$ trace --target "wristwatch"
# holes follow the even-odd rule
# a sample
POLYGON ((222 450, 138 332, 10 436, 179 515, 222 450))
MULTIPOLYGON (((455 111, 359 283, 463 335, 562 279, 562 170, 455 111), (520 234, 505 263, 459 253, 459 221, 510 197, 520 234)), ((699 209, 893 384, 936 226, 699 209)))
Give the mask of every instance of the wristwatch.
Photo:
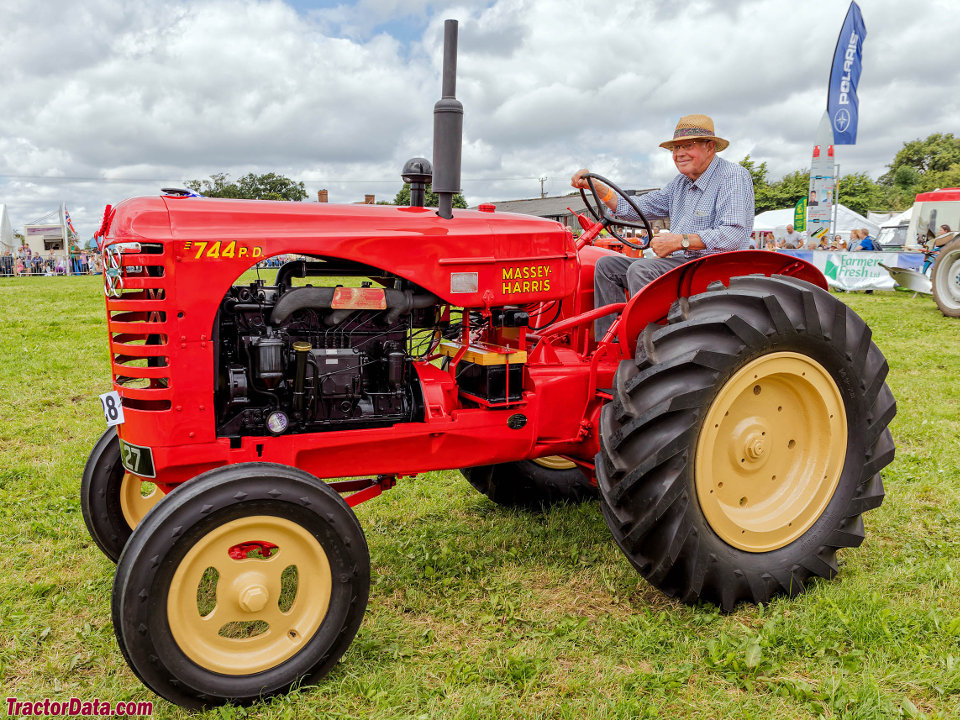
POLYGON ((690 245, 689 234, 682 234, 681 247, 684 249, 689 249, 690 245))

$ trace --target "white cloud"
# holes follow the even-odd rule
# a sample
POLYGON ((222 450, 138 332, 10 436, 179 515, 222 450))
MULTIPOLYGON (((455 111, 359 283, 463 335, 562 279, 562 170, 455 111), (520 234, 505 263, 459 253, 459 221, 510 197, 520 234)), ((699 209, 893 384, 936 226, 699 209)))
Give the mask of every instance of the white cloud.
MULTIPOLYGON (((714 116, 718 133, 732 140, 725 156, 736 161, 748 153, 777 177, 807 165, 814 132, 823 109, 833 48, 848 4, 846 0, 800 3, 765 0, 711 1, 623 0, 601 6, 584 0, 463 0, 457 5, 431 0, 364 0, 339 4, 306 0, 143 0, 135 2, 92 0, 79 6, 58 0, 7 0, 0 63, 6 74, 0 105, 0 196, 18 226, 66 202, 82 235, 93 233, 105 204, 214 173, 278 172, 306 181, 310 193, 327 186, 334 201, 351 202, 370 192, 387 199, 399 189, 399 169, 408 157, 431 154, 432 105, 439 97, 443 18, 460 18, 458 94, 465 107, 463 187, 471 202, 537 196, 543 175, 547 192, 565 194, 570 173, 584 164, 630 188, 665 184, 675 172, 667 153, 657 148, 683 113, 704 112, 714 116)), ((946 0, 908 4, 886 0, 860 0, 868 31, 860 90, 861 119, 858 145, 836 151, 843 171, 880 175, 904 141, 955 128, 960 103, 955 92, 960 19, 946 0)))

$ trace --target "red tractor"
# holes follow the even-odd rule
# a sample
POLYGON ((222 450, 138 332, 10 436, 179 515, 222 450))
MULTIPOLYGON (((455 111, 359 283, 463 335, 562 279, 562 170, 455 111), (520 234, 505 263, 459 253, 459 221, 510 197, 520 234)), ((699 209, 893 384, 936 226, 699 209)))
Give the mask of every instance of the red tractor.
MULTIPOLYGON (((621 304, 594 308, 592 271, 603 251, 589 242, 614 221, 598 201, 598 219, 578 241, 556 221, 496 212, 492 205, 451 213, 450 198, 459 188, 459 147, 458 107, 445 69, 444 98, 438 103, 434 187, 441 197, 440 210, 419 206, 429 162, 407 163, 415 205, 408 207, 221 200, 172 194, 128 200, 106 213, 101 233, 114 390, 122 400, 123 422, 104 433, 89 458, 82 481, 82 509, 92 538, 118 564, 113 591, 113 622, 122 653, 136 674, 158 694, 186 708, 255 700, 322 677, 350 646, 364 615, 370 581, 368 546, 351 507, 378 495, 404 476, 459 467, 471 484, 499 505, 532 507, 599 496, 602 512, 617 544, 643 577, 674 598, 733 606, 802 592, 810 579, 838 573, 837 550, 863 542, 862 513, 880 505, 884 494, 880 473, 895 455, 888 426, 896 406, 885 380, 887 364, 864 321, 829 293, 823 276, 808 263, 772 252, 744 251, 707 256, 678 267, 621 304), (236 282, 260 260, 293 255, 272 281, 236 282), (605 338, 594 337, 594 319, 614 312, 619 317, 605 338)), ((448 24, 448 65, 456 33, 448 24)))

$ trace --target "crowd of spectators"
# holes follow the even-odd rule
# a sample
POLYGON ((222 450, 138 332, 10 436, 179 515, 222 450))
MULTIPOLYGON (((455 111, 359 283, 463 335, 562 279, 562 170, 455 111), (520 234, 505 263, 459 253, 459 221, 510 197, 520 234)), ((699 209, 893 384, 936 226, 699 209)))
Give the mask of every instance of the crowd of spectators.
POLYGON ((261 261, 257 266, 262 269, 267 268, 278 268, 289 260, 293 260, 298 256, 278 255, 279 256, 274 256, 261 261))
MULTIPOLYGON (((45 257, 25 246, 19 246, 15 252, 7 251, 0 254, 0 276, 44 276, 98 274, 102 271, 101 259, 98 253, 84 250, 78 253, 71 253, 69 258, 51 251, 45 257)), ((293 256, 280 255, 268 258, 257 264, 261 268, 277 268, 293 256)))
POLYGON ((797 249, 818 250, 838 252, 851 251, 878 251, 882 249, 871 235, 867 228, 855 229, 851 230, 847 239, 840 234, 831 235, 825 234, 818 239, 809 237, 804 233, 796 233, 792 225, 787 225, 785 235, 778 236, 774 233, 765 231, 755 232, 752 236, 752 247, 771 251, 797 249))
POLYGON ((96 253, 88 252, 73 253, 68 257, 50 250, 46 257, 26 246, 20 246, 14 251, 7 250, 0 257, 0 276, 51 276, 73 274, 97 274, 101 271, 100 258, 96 253))

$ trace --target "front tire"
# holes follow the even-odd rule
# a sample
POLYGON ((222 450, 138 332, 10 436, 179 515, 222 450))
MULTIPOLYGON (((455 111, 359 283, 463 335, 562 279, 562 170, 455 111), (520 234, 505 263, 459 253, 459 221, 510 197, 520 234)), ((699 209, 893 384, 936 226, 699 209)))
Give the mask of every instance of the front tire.
POLYGON ((563 503, 578 504, 597 497, 597 489, 573 462, 557 456, 548 456, 544 458, 461 469, 462 473, 472 486, 491 500, 501 506, 537 510, 563 503))
POLYGON ((121 462, 119 441, 116 427, 110 427, 101 436, 90 453, 82 475, 80 490, 81 511, 90 536, 105 555, 116 564, 133 529, 163 494, 155 485, 147 495, 140 492, 143 482, 139 477, 126 472, 121 462))
POLYGON ((933 265, 931 273, 934 299, 942 314, 949 317, 960 317, 960 236, 948 243, 941 248, 933 265))
POLYGON ((352 510, 331 488, 307 473, 291 467, 262 463, 248 463, 214 469, 176 488, 135 529, 119 561, 113 589, 113 626, 124 657, 141 680, 159 695, 183 707, 198 708, 230 702, 244 704, 285 691, 302 682, 315 682, 333 667, 354 639, 365 612, 370 582, 369 556, 364 535, 352 510))
POLYGON ((813 577, 832 578, 838 571, 836 550, 861 544, 864 536, 862 513, 880 505, 884 495, 880 472, 894 457, 894 446, 887 426, 895 413, 895 402, 886 384, 887 365, 864 322, 841 302, 815 286, 791 278, 755 276, 731 279, 729 289, 716 282, 705 293, 674 303, 666 326, 649 325, 638 339, 636 359, 622 362, 616 375, 614 401, 603 408, 597 469, 604 515, 618 545, 644 577, 667 594, 689 603, 705 599, 730 611, 739 601, 764 602, 779 594, 797 595, 813 577))

